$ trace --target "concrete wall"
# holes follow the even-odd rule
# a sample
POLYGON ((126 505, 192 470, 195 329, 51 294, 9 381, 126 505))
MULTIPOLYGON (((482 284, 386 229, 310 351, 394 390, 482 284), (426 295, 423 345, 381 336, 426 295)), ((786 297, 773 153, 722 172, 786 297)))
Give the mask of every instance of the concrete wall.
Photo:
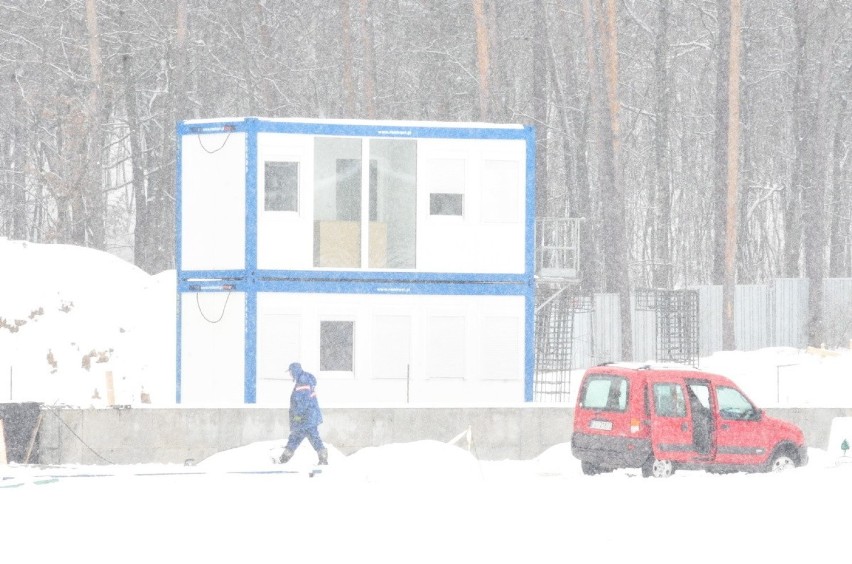
MULTIPOLYGON (((39 431, 39 464, 102 464, 167 463, 184 464, 187 460, 200 461, 218 452, 260 441, 283 440, 287 431, 287 409, 249 407, 217 409, 163 408, 123 409, 45 409, 39 431)), ((556 444, 569 442, 572 430, 573 408, 525 405, 516 407, 450 408, 326 408, 321 432, 325 441, 347 455, 365 447, 427 439, 448 442, 470 426, 475 456, 485 460, 532 459, 556 444)), ((837 417, 852 417, 852 408, 831 409, 769 409, 768 414, 797 424, 803 429, 808 446, 827 449, 832 418, 837 417)))

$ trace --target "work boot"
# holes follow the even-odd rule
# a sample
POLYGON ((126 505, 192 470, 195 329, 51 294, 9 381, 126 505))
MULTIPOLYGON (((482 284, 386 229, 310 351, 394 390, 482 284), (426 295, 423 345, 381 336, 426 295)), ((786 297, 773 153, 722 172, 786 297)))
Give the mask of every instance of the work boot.
POLYGON ((328 450, 324 448, 321 449, 317 451, 319 459, 318 465, 328 465, 328 450))
POLYGON ((283 464, 289 461, 292 457, 294 453, 294 452, 289 449, 285 448, 281 455, 280 454, 279 463, 283 464))

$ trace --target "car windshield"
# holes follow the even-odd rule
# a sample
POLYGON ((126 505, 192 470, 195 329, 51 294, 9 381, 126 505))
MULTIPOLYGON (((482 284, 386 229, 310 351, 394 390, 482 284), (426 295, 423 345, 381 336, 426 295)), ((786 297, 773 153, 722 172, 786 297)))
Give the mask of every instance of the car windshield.
POLYGON ((626 379, 622 377, 609 375, 594 375, 589 377, 584 388, 582 393, 581 406, 587 408, 614 411, 625 411, 627 405, 628 395, 628 383, 626 379))

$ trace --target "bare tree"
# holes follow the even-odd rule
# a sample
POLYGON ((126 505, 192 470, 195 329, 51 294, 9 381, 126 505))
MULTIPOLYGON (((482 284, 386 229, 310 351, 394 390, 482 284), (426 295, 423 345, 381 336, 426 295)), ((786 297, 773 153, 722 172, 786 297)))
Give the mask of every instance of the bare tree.
MULTIPOLYGON (((586 216, 582 239, 582 282, 585 288, 624 293, 635 280, 684 286, 724 282, 729 149, 730 2, 620 2, 605 0, 434 1, 354 0, 300 2, 172 0, 157 3, 122 0, 73 0, 33 10, 24 0, 6 0, 0 10, 0 104, 0 235, 44 242, 70 242, 109 249, 153 272, 174 266, 175 124, 185 118, 248 115, 515 122, 536 125, 539 214, 586 216)), ((753 0, 742 5, 741 102, 735 267, 737 280, 760 284, 778 275, 819 277, 821 258, 823 275, 851 275, 852 113, 849 109, 852 32, 851 0, 753 0)))

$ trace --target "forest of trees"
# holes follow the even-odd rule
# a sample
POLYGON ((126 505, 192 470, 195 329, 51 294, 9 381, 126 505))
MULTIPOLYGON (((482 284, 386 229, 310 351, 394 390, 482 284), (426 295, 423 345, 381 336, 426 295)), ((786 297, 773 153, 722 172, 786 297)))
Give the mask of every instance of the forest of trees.
MULTIPOLYGON (((0 0, 0 236, 36 242, 84 245, 117 253, 151 273, 174 268, 175 127, 183 119, 240 116, 474 121, 535 125, 537 137, 537 214, 541 217, 583 217, 583 288, 625 294, 635 287, 685 287, 698 284, 760 283, 776 277, 852 277, 852 0, 160 0, 0 0)), ((813 284, 811 304, 819 318, 819 285, 813 284)), ((819 342, 818 322, 810 338, 819 342)))

